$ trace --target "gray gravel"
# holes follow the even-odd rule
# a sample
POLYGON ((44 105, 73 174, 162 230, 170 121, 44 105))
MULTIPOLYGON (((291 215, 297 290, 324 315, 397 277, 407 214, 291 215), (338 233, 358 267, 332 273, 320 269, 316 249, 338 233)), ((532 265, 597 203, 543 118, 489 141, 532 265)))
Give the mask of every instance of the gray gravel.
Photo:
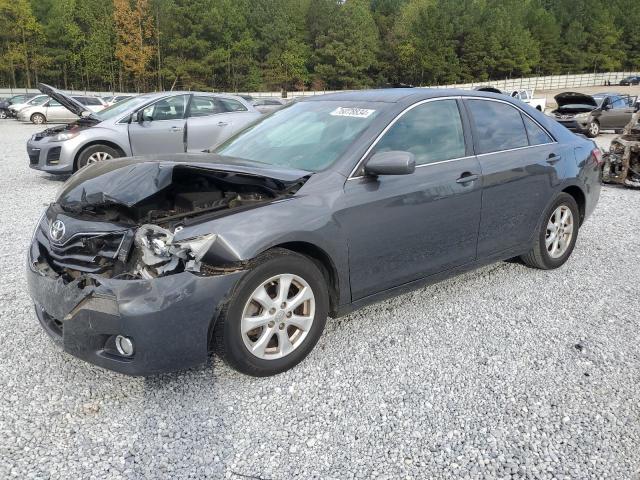
POLYGON ((148 379, 129 378, 94 367, 57 350, 36 322, 23 279, 24 251, 41 210, 61 185, 61 180, 28 170, 24 142, 38 127, 0 120, 0 222, 4 239, 0 248, 0 383, 0 478, 300 478, 575 478, 640 479, 640 377, 639 330, 640 192, 605 187, 598 209, 582 230, 572 259, 559 271, 535 271, 516 263, 500 263, 367 308, 329 324, 315 351, 300 366, 275 378, 255 379, 236 373, 218 361, 190 371, 148 379))

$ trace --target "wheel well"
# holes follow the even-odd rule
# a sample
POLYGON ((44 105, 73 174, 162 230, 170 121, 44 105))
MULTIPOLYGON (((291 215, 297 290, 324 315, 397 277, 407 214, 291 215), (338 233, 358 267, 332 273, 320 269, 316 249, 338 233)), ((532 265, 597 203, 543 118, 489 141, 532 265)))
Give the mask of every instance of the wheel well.
POLYGON ((112 142, 104 140, 97 140, 89 143, 83 146, 76 154, 74 161, 74 171, 77 170, 77 163, 80 155, 83 151, 92 146, 99 145, 103 145, 107 146, 116 150, 123 156, 125 155, 124 151, 116 144, 112 142))
POLYGON ((303 255, 311 259, 319 268, 327 281, 330 305, 330 314, 335 314, 339 304, 339 279, 336 267, 327 253, 315 245, 305 242, 290 242, 274 246, 274 248, 278 247, 287 249, 303 255))
POLYGON ((43 116, 41 117, 45 118, 45 122, 46 121, 46 117, 43 113, 39 112, 35 112, 30 116, 30 120, 32 120, 34 116, 38 115, 43 116))
POLYGON ((563 192, 568 194, 572 196, 578 205, 580 218, 579 222, 581 226, 585 216, 586 204, 586 198, 583 192, 579 187, 575 186, 571 186, 564 189, 563 192))

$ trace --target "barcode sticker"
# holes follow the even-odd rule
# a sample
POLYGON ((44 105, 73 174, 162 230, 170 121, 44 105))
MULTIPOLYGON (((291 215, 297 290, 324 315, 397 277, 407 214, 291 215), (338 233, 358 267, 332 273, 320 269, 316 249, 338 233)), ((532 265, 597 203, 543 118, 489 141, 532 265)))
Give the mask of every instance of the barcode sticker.
POLYGON ((349 107, 339 107, 330 113, 330 115, 335 116, 340 116, 362 118, 367 118, 376 111, 372 109, 368 109, 349 107))

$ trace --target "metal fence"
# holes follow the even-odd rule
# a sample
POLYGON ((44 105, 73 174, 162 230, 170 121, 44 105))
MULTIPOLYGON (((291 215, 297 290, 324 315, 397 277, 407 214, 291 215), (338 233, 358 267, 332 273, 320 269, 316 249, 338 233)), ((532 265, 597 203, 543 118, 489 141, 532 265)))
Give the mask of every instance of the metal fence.
MULTIPOLYGON (((496 80, 458 84, 429 86, 428 88, 454 88, 469 89, 480 86, 492 86, 502 90, 530 89, 537 90, 547 90, 596 86, 617 85, 624 78, 631 75, 640 75, 640 72, 603 72, 605 73, 574 74, 543 76, 496 80)), ((80 90, 65 90, 66 93, 74 95, 92 95, 105 96, 125 94, 128 92, 107 92, 80 90)), ((333 90, 312 90, 306 91, 287 92, 289 97, 311 96, 337 92, 333 90)), ((0 88, 0 97, 4 97, 24 93, 39 93, 37 89, 23 89, 0 88)), ((246 94, 256 97, 269 97, 280 96, 282 92, 238 92, 242 94, 246 94)))

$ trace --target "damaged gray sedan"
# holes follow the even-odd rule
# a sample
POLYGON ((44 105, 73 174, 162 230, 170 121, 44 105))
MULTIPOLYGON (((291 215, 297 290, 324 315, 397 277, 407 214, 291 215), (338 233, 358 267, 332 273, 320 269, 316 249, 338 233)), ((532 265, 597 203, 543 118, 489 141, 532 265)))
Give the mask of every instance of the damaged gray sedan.
POLYGON ((239 133, 210 153, 125 158, 89 165, 70 178, 37 224, 28 253, 27 279, 40 324, 69 353, 101 367, 132 375, 149 375, 203 364, 213 350, 243 373, 259 376, 275 374, 291 368, 308 355, 322 334, 327 316, 339 316, 370 303, 496 261, 519 256, 530 266, 549 270, 561 266, 572 253, 580 226, 596 206, 600 189, 600 154, 593 142, 577 136, 534 109, 498 94, 449 90, 399 89, 334 94, 293 103, 239 133))

